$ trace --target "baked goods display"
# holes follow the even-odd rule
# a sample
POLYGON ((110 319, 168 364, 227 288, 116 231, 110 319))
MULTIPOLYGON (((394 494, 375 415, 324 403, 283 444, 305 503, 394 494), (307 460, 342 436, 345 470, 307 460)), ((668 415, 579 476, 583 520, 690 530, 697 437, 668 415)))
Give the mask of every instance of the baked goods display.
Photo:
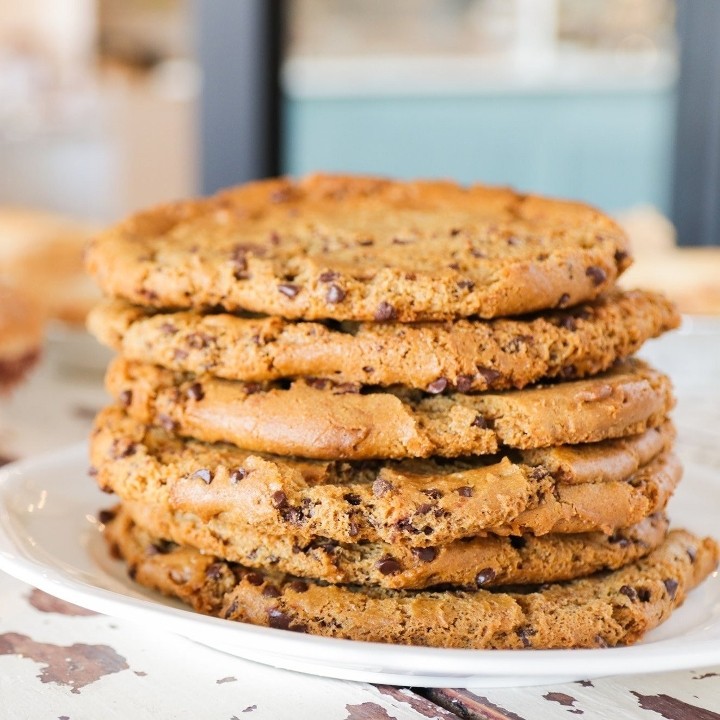
POLYGON ((611 219, 583 205, 516 194, 508 190, 439 182, 396 182, 373 178, 317 175, 296 182, 285 179, 257 182, 202 200, 177 203, 143 212, 92 239, 86 265, 107 297, 89 316, 90 331, 121 355, 109 366, 105 382, 114 402, 97 416, 91 440, 91 471, 100 488, 117 496, 122 504, 101 514, 110 548, 137 582, 183 600, 202 613, 281 629, 361 640, 466 648, 606 647, 634 642, 665 619, 718 563, 715 541, 670 528, 664 509, 682 477, 669 415, 674 403, 670 379, 633 355, 645 341, 679 325, 673 306, 658 293, 617 289, 614 282, 631 261, 626 236, 611 219))

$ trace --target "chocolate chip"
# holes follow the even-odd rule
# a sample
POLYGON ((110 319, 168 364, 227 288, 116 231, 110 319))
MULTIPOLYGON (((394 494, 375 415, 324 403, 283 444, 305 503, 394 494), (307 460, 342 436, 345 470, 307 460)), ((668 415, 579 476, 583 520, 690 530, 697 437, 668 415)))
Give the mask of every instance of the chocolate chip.
POLYGON ((223 573, 224 563, 213 563, 206 568, 205 572, 205 576, 209 579, 217 581, 223 577, 223 573))
POLYGON ((669 596, 671 600, 675 598, 678 586, 678 582, 673 579, 669 578, 664 580, 663 579, 663 583, 669 596))
POLYGON ((177 423, 169 416, 160 412, 157 417, 158 422, 166 432, 170 433, 174 431, 177 427, 177 423))
POLYGON ((630 540, 629 540, 620 533, 616 532, 608 537, 608 542, 611 544, 616 544, 622 548, 626 547, 630 544, 630 540))
POLYGON ((373 246, 374 244, 374 240, 369 238, 362 238, 364 239, 359 239, 356 241, 358 245, 363 246, 373 246))
POLYGON ((188 335, 186 339, 186 344, 190 347, 194 349, 202 349, 208 346, 212 339, 209 335, 200 332, 196 332, 188 335))
POLYGON ((132 401, 132 390, 124 390, 118 395, 118 399, 122 406, 127 408, 131 405, 132 401))
POLYGON ((456 284, 458 288, 470 290, 474 289, 475 285, 473 281, 465 279, 461 279, 463 280, 458 280, 456 284))
POLYGON ((348 526, 348 535, 351 537, 355 537, 359 534, 359 529, 357 525, 354 521, 350 520, 348 526))
POLYGON ((210 470, 206 468, 202 468, 194 472, 191 476, 191 478, 198 478, 202 480, 207 484, 210 484, 212 481, 212 474, 210 470))
POLYGON ((510 536, 509 540, 512 548, 518 550, 524 549, 527 544, 527 540, 524 537, 520 536, 510 536))
POLYGON ((271 584, 265 586, 262 592, 263 597, 275 598, 280 597, 281 593, 278 588, 271 584))
POLYGON ((273 493, 271 497, 271 502, 273 506, 278 509, 287 506, 287 496, 283 491, 279 490, 273 493))
POLYGON ((318 390, 324 390, 328 384, 328 380, 320 378, 309 377, 305 379, 306 385, 318 390))
POLYGON ((291 283, 282 283, 277 286, 278 291, 287 297, 291 299, 297 296, 301 289, 298 285, 291 283))
POLYGON ((363 372, 370 374, 374 372, 374 367, 370 366, 363 366, 362 371, 363 369, 363 372))
POLYGON ((110 510, 104 509, 106 510, 101 510, 98 514, 98 521, 103 524, 106 524, 110 522, 115 518, 116 514, 115 510, 110 510))
POLYGON ((204 392, 201 384, 197 382, 191 385, 187 390, 187 396, 191 399, 197 401, 201 401, 204 397, 204 392))
POLYGON ((477 586, 480 587, 486 585, 494 580, 496 576, 496 572, 491 568, 488 567, 481 570, 477 573, 475 580, 477 586))
POLYGON ((362 501, 360 496, 355 493, 348 493, 343 495, 343 499, 349 504, 353 506, 357 506, 361 504, 362 501))
POLYGON ((570 315, 566 315, 559 320, 558 326, 570 331, 574 331, 578 328, 574 317, 570 315))
POLYGON ((449 234, 451 237, 455 237, 461 233, 461 229, 457 228, 454 228, 450 229, 449 234))
POLYGON ((299 527, 304 521, 304 517, 302 511, 299 507, 289 506, 291 507, 284 507, 280 508, 280 513, 283 520, 299 527))
POLYGON ((248 475, 248 471, 243 468, 237 468, 230 473, 229 480, 231 484, 237 484, 243 480, 248 475))
POLYGON ((434 500, 440 499, 443 495, 442 491, 436 488, 428 488, 420 491, 428 497, 434 500))
POLYGON ((473 257, 478 258, 485 258, 487 257, 486 253, 474 247, 470 249, 470 253, 473 257))
POLYGON ((428 503, 424 503, 417 507, 416 512, 419 515, 424 515, 430 512, 433 508, 434 507, 430 504, 428 503))
POLYGON ((570 298, 569 294, 565 293, 563 293, 558 300, 557 305, 557 307, 561 308, 566 307, 570 299, 570 298))
POLYGON ((321 273, 319 277, 319 281, 324 283, 331 282, 339 277, 339 273, 332 271, 326 271, 321 273))
POLYGON ((531 637, 537 634, 536 630, 528 626, 524 626, 516 629, 516 634, 522 642, 523 646, 526 648, 531 646, 531 637))
POLYGON ((487 429, 488 425, 487 420, 481 415, 478 413, 471 424, 471 425, 480 429, 487 429))
POLYGON ((651 598, 651 594, 649 590, 645 588, 641 588, 637 590, 638 598, 643 602, 648 602, 651 598))
POLYGON ((397 319, 397 314, 395 308, 389 303, 383 300, 377 307, 374 318, 378 322, 385 322, 392 321, 397 319))
POLYGON ((472 497, 473 493, 473 489, 471 487, 467 486, 463 486, 456 489, 456 490, 459 495, 463 497, 472 497))
POLYGON ((382 497, 393 490, 394 490, 394 486, 388 481, 382 478, 377 478, 373 483, 373 494, 377 497, 382 497))
POLYGON ((248 583, 254 586, 259 586, 263 584, 264 580, 263 576, 260 573, 251 572, 244 576, 248 583))
POLYGON ((135 580, 137 575, 137 566, 135 565, 130 565, 128 568, 127 573, 131 580, 135 580))
MULTIPOLYGON (((87 472, 88 476, 93 477, 97 477, 98 473, 98 469, 96 467, 90 466, 87 472)), ((7 463, 14 461, 11 459, 6 459, 6 462, 0 462, 0 465, 9 464, 7 463)), ((5 460, 5 458, 2 459, 5 460)))
POLYGON ((124 438, 120 438, 112 442, 112 455, 114 459, 120 459, 134 455, 137 449, 136 444, 124 438))
POLYGON ((277 246, 280 244, 281 240, 280 235, 275 231, 273 231, 269 234, 268 239, 269 241, 272 245, 277 246))
POLYGON ((695 549, 691 548, 688 548, 687 551, 686 551, 691 563, 694 563, 696 559, 696 553, 695 549))
POLYGON ((578 374, 577 369, 572 363, 568 365, 564 366, 560 369, 559 376, 564 379, 571 379, 577 377, 578 374))
POLYGON ((382 575, 391 575, 396 574, 402 570, 401 564, 395 559, 391 557, 386 557, 376 562, 375 566, 382 575))
POLYGON ((623 250, 617 250, 614 254, 614 259, 617 265, 623 265, 625 261, 628 257, 629 253, 623 250))
POLYGON ((459 263, 455 262, 448 264, 448 268, 450 269, 457 270, 455 271, 460 270, 460 266, 459 263))
POLYGON ((247 395, 251 395, 255 394, 259 392, 263 389, 261 383, 255 382, 244 382, 242 387, 247 395))
POLYGON ((429 563, 433 561, 437 556, 438 552, 436 548, 432 547, 425 547, 423 548, 413 548, 412 552, 419 560, 425 563, 429 563))
POLYGON ((346 291, 336 284, 332 284, 328 289, 326 296, 327 302, 335 304, 340 302, 345 299, 346 295, 346 291))
POLYGON ((592 281, 595 286, 599 286, 607 279, 607 275, 605 271, 601 268, 597 266, 589 266, 586 270, 586 274, 592 281))
POLYGON ((489 387, 494 383, 501 378, 501 373, 493 369, 489 368, 481 367, 477 367, 478 373, 483 377, 489 387))
POLYGON ((173 324, 169 322, 165 322, 160 325, 160 330, 163 334, 172 335, 178 332, 178 329, 173 324))
POLYGON ((447 388, 448 384, 448 380, 444 377, 440 377, 434 381, 429 384, 426 389, 428 393, 434 394, 438 394, 443 392, 447 388))
POLYGON ((268 613, 268 625, 273 628, 287 630, 289 627, 291 622, 291 618, 283 612, 277 609, 271 609, 268 613))
POLYGON ((294 580, 287 585, 287 587, 295 592, 300 593, 305 593, 308 589, 308 585, 305 581, 301 580, 294 580))
POLYGON ((619 588, 619 592, 627 597, 632 601, 638 600, 638 595, 635 589, 628 585, 624 585, 619 588))
POLYGON ((225 611, 224 611, 223 615, 225 619, 231 618, 234 615, 238 608, 238 601, 234 599, 225 611))

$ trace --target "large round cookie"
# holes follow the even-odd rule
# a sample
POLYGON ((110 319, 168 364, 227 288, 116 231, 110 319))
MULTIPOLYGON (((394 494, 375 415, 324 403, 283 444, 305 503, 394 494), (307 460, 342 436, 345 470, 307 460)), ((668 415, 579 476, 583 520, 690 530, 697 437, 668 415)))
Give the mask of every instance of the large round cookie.
POLYGON ((284 178, 251 183, 206 199, 161 206, 136 215, 94 239, 87 254, 87 266, 105 293, 155 307, 243 309, 291 318, 402 322, 476 315, 487 318, 571 305, 594 298, 609 288, 629 263, 627 237, 610 218, 585 205, 518 194, 507 189, 474 186, 465 188, 449 182, 398 182, 375 178, 314 175, 297 182, 284 178))
POLYGON ((186 547, 165 546, 166 552, 156 552, 160 542, 123 515, 107 523, 105 531, 112 553, 127 560, 130 576, 141 584, 182 599, 198 611, 228 619, 297 632, 368 641, 459 648, 557 648, 602 647, 631 644, 666 619, 683 602, 688 592, 718 566, 718 546, 709 538, 701 539, 681 530, 673 531, 662 545, 646 557, 619 570, 561 584, 553 584, 525 593, 483 590, 430 592, 394 591, 359 586, 349 587, 323 584, 245 568, 186 547))
POLYGON ((417 460, 352 463, 303 460, 249 453, 233 446, 186 440, 128 417, 121 408, 111 407, 99 413, 91 439, 90 456, 98 485, 126 501, 143 502, 165 510, 192 513, 205 522, 215 518, 227 537, 253 527, 270 535, 294 536, 304 541, 319 537, 349 543, 368 541, 399 542, 415 547, 437 546, 459 538, 488 533, 506 535, 593 532, 613 533, 663 509, 679 481, 682 467, 668 451, 675 435, 670 425, 634 437, 601 443, 519 452, 514 460, 507 457, 438 462, 417 460))
POLYGON ((456 393, 434 395, 400 389, 385 391, 318 379, 301 379, 286 387, 279 383, 257 384, 180 374, 160 367, 118 358, 109 366, 106 383, 110 393, 127 407, 128 413, 142 421, 161 425, 179 434, 211 442, 226 441, 248 450, 323 459, 352 459, 479 455, 496 453, 502 446, 522 449, 595 441, 638 433, 662 423, 674 402, 669 379, 639 360, 630 359, 602 375, 591 378, 504 392, 473 395, 456 393))
POLYGON ((89 329, 105 344, 122 353, 125 358, 158 365, 175 370, 245 381, 264 381, 287 377, 329 377, 337 381, 386 386, 396 384, 423 390, 443 384, 462 392, 519 388, 547 377, 583 377, 605 371, 617 360, 633 355, 645 341, 679 325, 679 317, 672 304, 659 294, 644 291, 612 292, 595 301, 564 310, 549 311, 531 318, 484 321, 461 319, 453 322, 412 324, 347 323, 337 326, 314 322, 295 322, 276 317, 250 318, 223 313, 161 312, 110 298, 93 310, 89 318, 89 329))
POLYGON ((297 576, 317 579, 331 583, 374 585, 391 589, 420 589, 433 586, 488 587, 512 584, 536 584, 574 579, 605 569, 616 569, 644 556, 657 547, 666 536, 669 521, 660 513, 652 515, 632 527, 620 529, 611 535, 596 533, 502 536, 491 535, 466 538, 435 547, 413 548, 404 545, 379 542, 358 544, 340 543, 324 538, 302 541, 290 535, 270 535, 262 531, 249 528, 240 533, 228 533, 228 525, 214 518, 203 520, 189 512, 171 512, 165 507, 143 502, 123 502, 122 509, 133 521, 153 535, 250 567, 267 568, 297 576))

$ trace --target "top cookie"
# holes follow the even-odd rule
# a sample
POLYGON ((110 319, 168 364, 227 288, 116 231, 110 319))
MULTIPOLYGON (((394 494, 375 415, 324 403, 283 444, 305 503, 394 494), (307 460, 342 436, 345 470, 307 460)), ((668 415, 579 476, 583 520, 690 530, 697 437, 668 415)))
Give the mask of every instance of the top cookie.
POLYGON ((473 315, 488 318, 572 305, 599 296, 630 263, 627 236, 611 219, 586 205, 517 194, 507 189, 428 181, 402 182, 366 177, 314 175, 298 181, 275 179, 252 183, 204 199, 161 206, 134 216, 91 241, 86 266, 106 293, 153 307, 196 308, 221 307, 228 311, 247 310, 290 318, 380 321, 440 320, 473 315))

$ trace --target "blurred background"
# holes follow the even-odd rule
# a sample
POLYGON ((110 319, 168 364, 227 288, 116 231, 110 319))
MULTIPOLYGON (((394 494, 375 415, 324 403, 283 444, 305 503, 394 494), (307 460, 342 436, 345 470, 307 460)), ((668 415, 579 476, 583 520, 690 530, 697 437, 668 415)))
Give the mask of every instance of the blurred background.
POLYGON ((46 313, 57 321, 80 326, 95 291, 81 276, 81 245, 94 230, 141 207, 268 175, 322 170, 378 173, 401 177, 448 177, 464 182, 486 182, 587 201, 617 216, 631 232, 639 259, 626 282, 663 288, 676 298, 685 312, 720 312, 720 235, 720 1, 704 0, 25 0, 0 0, 0 278, 33 288, 46 313))

